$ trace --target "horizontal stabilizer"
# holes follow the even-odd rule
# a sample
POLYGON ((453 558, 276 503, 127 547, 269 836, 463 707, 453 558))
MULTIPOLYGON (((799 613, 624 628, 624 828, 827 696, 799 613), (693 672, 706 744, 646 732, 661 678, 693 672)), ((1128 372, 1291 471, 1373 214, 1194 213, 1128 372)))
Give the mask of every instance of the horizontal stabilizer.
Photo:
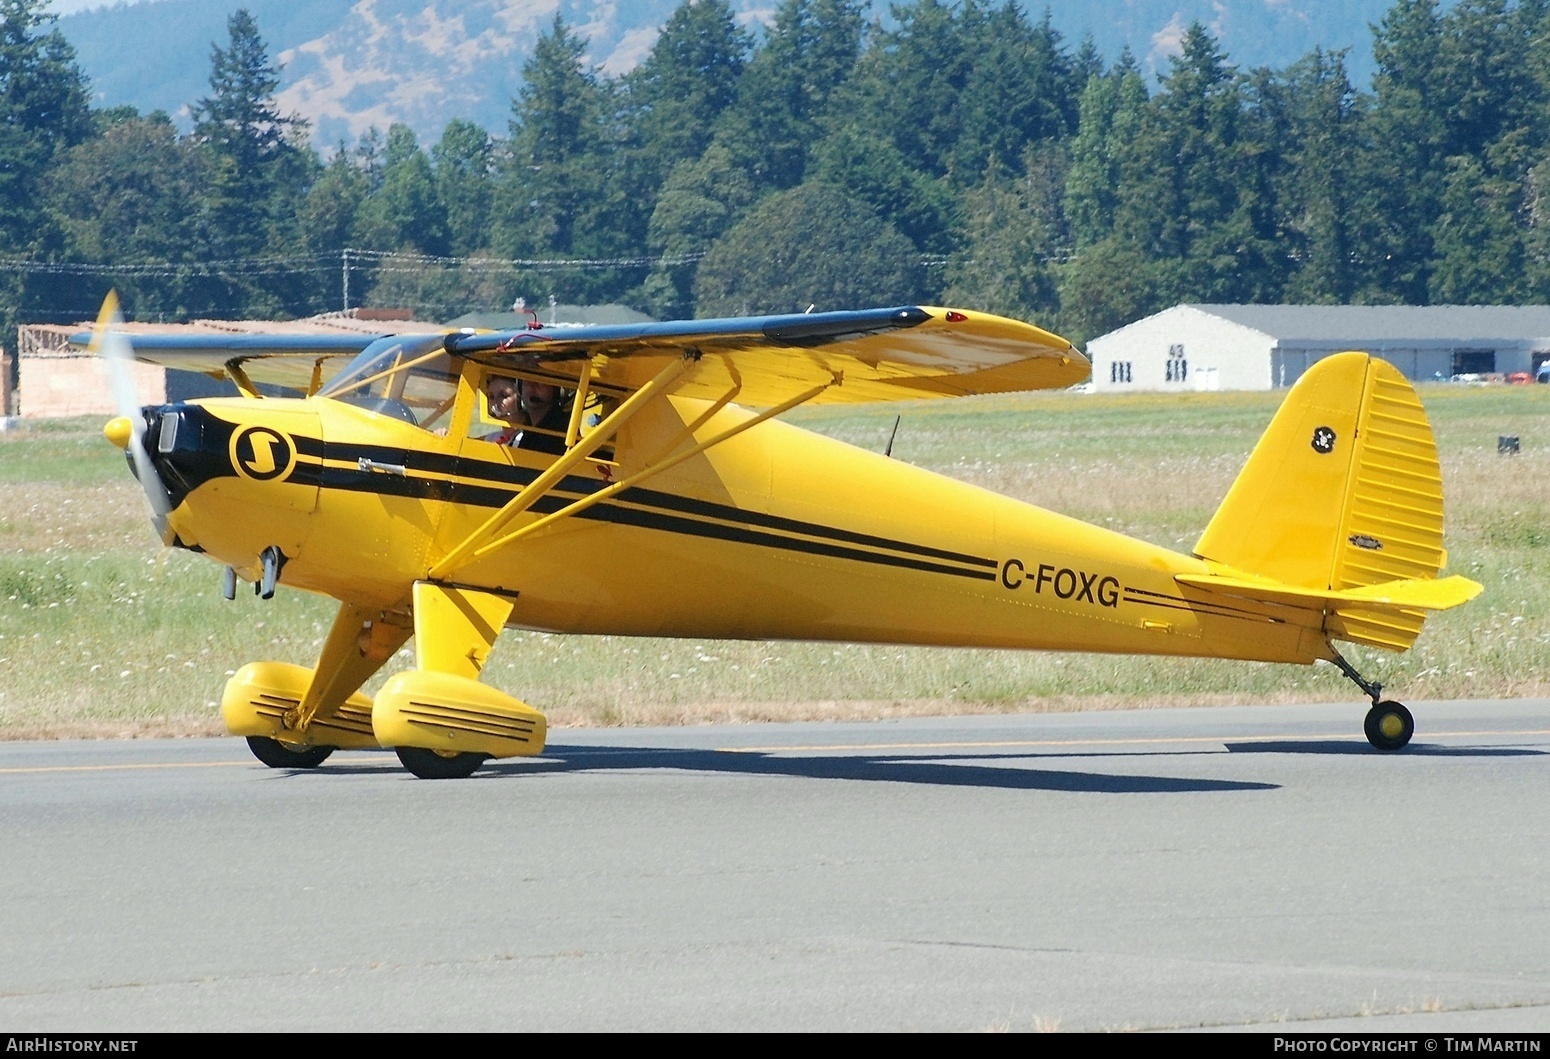
POLYGON ((1182 574, 1175 577, 1179 583, 1206 590, 1262 601, 1323 608, 1337 608, 1349 606, 1376 606, 1437 611, 1449 609, 1471 600, 1482 591, 1483 585, 1461 576, 1452 576, 1440 579, 1403 579, 1339 590, 1307 588, 1289 585, 1269 579, 1249 576, 1201 575, 1182 574))

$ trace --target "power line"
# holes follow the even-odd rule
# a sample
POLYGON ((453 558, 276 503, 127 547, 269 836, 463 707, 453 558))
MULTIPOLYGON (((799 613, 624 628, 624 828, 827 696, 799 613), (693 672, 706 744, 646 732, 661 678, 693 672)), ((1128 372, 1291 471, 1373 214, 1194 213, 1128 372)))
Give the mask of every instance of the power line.
POLYGON ((408 252, 395 252, 360 250, 349 248, 341 252, 352 260, 405 262, 449 267, 468 268, 474 271, 517 269, 600 268, 620 268, 670 266, 694 263, 702 259, 706 252, 648 257, 627 257, 594 259, 564 258, 503 259, 486 257, 463 257, 430 255, 408 252))
MULTIPOLYGON (((498 258, 483 256, 456 256, 346 248, 339 251, 305 255, 224 259, 182 262, 162 261, 121 264, 75 261, 40 261, 0 257, 0 272, 50 275, 149 278, 226 277, 317 273, 343 266, 351 270, 402 273, 456 269, 475 274, 494 272, 623 269, 674 267, 699 263, 708 251, 652 256, 601 258, 498 258)), ((950 260, 937 254, 920 257, 920 265, 930 268, 943 267, 950 260)), ((1059 252, 1048 260, 1066 260, 1070 251, 1059 252)))
POLYGON ((172 278, 202 276, 274 275, 318 272, 339 266, 370 271, 411 272, 433 269, 460 269, 476 273, 502 271, 552 271, 570 269, 597 269, 669 267, 695 263, 705 257, 705 252, 647 257, 589 258, 522 258, 460 257, 346 248, 338 252, 282 257, 226 259, 204 262, 146 262, 123 264, 69 261, 35 261, 11 258, 0 259, 0 271, 55 275, 145 278, 172 278))
POLYGON ((336 258, 332 253, 296 257, 230 259, 202 262, 146 262, 118 265, 89 262, 54 261, 35 261, 23 259, 0 259, 0 271, 89 276, 94 275, 109 275, 167 277, 194 275, 266 274, 316 270, 323 265, 331 265, 336 258), (309 268, 302 263, 311 263, 309 268))

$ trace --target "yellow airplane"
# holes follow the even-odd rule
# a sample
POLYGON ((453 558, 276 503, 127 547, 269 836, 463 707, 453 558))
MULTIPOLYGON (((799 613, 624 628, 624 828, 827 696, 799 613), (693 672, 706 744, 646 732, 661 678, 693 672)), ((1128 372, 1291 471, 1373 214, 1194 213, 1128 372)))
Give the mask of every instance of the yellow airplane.
POLYGON ((163 543, 201 552, 224 566, 227 598, 242 579, 267 599, 279 584, 335 597, 341 605, 314 668, 264 660, 242 666, 224 688, 222 719, 267 766, 314 768, 336 748, 391 747, 416 777, 466 777, 488 759, 541 753, 547 732, 543 713, 479 679, 494 641, 506 626, 565 633, 834 641, 1196 656, 1292 663, 1333 662, 1372 699, 1365 735, 1380 750, 1403 748, 1415 729, 1410 712, 1357 672, 1334 647, 1336 639, 1402 652, 1416 640, 1427 612, 1466 603, 1482 586, 1458 576, 1443 577, 1443 497, 1433 436, 1417 395, 1395 367, 1360 352, 1322 359, 1294 386, 1191 554, 1173 552, 795 428, 776 417, 802 404, 915 400, 1073 386, 1089 377, 1089 361, 1062 338, 1022 322, 970 311, 920 306, 630 325, 381 336, 125 335, 111 299, 95 332, 74 339, 113 361, 139 360, 230 377, 243 396, 135 409, 132 397, 104 432, 130 457, 163 543), (535 423, 495 421, 487 391, 505 407, 516 379, 527 393, 558 386, 563 414, 535 423), (367 697, 360 687, 413 636, 416 664, 367 697), (298 396, 261 396, 265 382, 298 396))

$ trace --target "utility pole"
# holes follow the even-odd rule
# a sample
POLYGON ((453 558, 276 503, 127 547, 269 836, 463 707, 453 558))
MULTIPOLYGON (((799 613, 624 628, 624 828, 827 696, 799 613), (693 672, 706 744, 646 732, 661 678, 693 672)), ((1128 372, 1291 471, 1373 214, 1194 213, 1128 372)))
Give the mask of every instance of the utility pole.
POLYGON ((341 251, 342 268, 343 311, 348 312, 350 304, 349 289, 349 259, 350 251, 348 247, 341 251))

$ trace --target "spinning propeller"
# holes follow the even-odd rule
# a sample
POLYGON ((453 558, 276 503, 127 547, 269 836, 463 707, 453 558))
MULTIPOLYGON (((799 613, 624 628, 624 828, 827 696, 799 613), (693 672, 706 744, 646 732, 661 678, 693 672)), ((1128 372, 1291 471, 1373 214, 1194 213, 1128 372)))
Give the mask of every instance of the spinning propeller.
POLYGON ((167 517, 171 510, 170 500, 145 444, 148 425, 144 412, 137 400, 132 376, 133 352, 127 336, 114 329, 123 323, 116 292, 110 291, 104 302, 95 327, 91 348, 106 365, 118 414, 103 430, 112 443, 128 452, 151 515, 151 521, 159 537, 165 541, 168 527, 167 517))

